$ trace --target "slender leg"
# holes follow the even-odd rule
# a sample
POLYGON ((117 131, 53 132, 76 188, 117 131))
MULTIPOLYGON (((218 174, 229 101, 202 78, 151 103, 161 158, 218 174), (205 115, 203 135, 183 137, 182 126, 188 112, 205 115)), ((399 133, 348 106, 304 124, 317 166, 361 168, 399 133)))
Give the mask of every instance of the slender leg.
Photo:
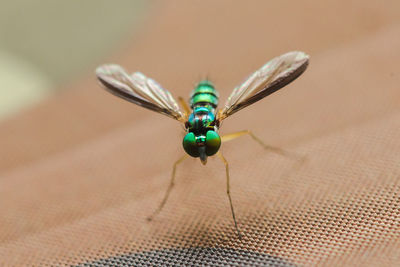
POLYGON ((239 137, 247 134, 248 135, 254 140, 261 145, 264 149, 269 150, 275 153, 302 161, 306 160, 303 156, 296 154, 290 152, 283 149, 265 144, 262 140, 255 136, 252 132, 248 130, 243 130, 245 131, 241 131, 234 133, 228 134, 221 137, 222 142, 227 142, 235 139, 239 137))
POLYGON ((156 210, 155 210, 153 214, 148 217, 147 220, 150 221, 160 212, 165 205, 168 199, 170 193, 174 185, 175 179, 176 169, 177 165, 184 161, 187 157, 189 155, 185 154, 180 158, 173 164, 173 168, 171 178, 170 183, 163 199, 156 210))
POLYGON ((226 170, 226 175, 227 189, 227 193, 229 200, 232 216, 234 221, 235 227, 237 231, 239 239, 242 237, 238 227, 236 219, 234 210, 230 193, 230 181, 229 170, 229 166, 227 161, 220 152, 217 152, 217 154, 223 162, 225 166, 226 170))
POLYGON ((190 110, 189 106, 187 104, 182 97, 178 97, 178 100, 180 104, 184 110, 184 111, 188 116, 191 113, 190 110))

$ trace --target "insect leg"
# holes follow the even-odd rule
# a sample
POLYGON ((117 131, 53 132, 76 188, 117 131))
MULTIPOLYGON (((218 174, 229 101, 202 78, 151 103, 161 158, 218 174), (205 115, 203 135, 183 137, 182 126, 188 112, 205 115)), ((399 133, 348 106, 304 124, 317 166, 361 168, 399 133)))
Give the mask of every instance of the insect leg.
POLYGON ((234 210, 230 193, 230 181, 229 170, 229 166, 227 161, 220 152, 217 152, 217 154, 223 162, 225 166, 226 170, 226 175, 227 189, 227 193, 229 200, 231 211, 235 226, 236 229, 240 240, 242 238, 241 234, 237 225, 237 223, 234 210))
POLYGON ((153 214, 148 217, 147 220, 150 221, 160 212, 165 205, 166 203, 172 188, 173 188, 175 182, 175 178, 176 170, 177 165, 184 161, 186 159, 188 155, 186 154, 180 158, 173 164, 173 168, 170 182, 166 192, 163 199, 156 210, 153 213, 153 214))
POLYGON ((182 97, 178 97, 178 100, 180 104, 184 110, 184 111, 188 116, 191 112, 190 109, 188 105, 182 97))
POLYGON ((304 161, 306 157, 285 150, 281 148, 272 146, 266 144, 249 130, 243 130, 245 131, 241 131, 225 135, 221 137, 221 141, 223 142, 227 142, 235 139, 244 135, 248 135, 265 149, 281 155, 289 157, 297 160, 304 161))

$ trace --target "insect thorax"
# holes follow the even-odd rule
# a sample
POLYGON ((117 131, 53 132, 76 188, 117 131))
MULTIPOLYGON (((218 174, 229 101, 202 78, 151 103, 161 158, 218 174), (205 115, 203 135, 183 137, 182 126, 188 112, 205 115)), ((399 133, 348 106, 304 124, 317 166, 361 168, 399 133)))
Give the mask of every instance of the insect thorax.
POLYGON ((218 93, 211 82, 207 81, 201 81, 192 92, 190 100, 190 105, 193 111, 190 115, 186 124, 186 128, 188 132, 183 139, 183 147, 188 154, 193 157, 200 157, 202 163, 205 164, 207 160, 207 156, 211 156, 218 152, 221 143, 221 139, 217 132, 215 117, 215 109, 218 103, 218 93))
POLYGON ((197 135, 201 134, 205 135, 208 130, 215 130, 215 108, 217 107, 218 103, 219 94, 215 89, 213 84, 209 80, 205 80, 200 82, 192 92, 190 99, 190 105, 193 111, 189 118, 188 117, 187 127, 189 131, 197 135))

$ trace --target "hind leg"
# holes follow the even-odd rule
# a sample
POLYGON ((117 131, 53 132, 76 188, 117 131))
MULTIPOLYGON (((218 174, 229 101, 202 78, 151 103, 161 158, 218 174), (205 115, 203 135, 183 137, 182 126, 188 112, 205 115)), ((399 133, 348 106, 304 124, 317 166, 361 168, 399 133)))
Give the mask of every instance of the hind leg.
POLYGON ((235 139, 244 135, 248 135, 265 149, 278 154, 298 160, 303 161, 305 160, 304 156, 299 155, 285 150, 281 148, 265 144, 263 141, 256 136, 249 130, 243 130, 245 131, 241 131, 221 136, 221 141, 223 142, 227 142, 235 139))

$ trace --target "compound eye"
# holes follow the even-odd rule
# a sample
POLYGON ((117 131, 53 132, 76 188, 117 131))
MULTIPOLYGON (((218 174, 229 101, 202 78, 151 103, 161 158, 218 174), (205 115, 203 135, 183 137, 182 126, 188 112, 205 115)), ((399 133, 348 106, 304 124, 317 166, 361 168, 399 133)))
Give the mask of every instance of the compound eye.
POLYGON ((219 135, 214 131, 213 130, 209 130, 206 134, 206 144, 205 142, 206 148, 206 152, 207 156, 211 156, 217 153, 220 147, 221 143, 221 139, 219 135))
POLYGON ((183 147, 187 154, 188 154, 193 157, 199 157, 199 153, 197 144, 196 143, 196 138, 194 134, 195 133, 189 132, 190 133, 186 134, 183 140, 183 147))

